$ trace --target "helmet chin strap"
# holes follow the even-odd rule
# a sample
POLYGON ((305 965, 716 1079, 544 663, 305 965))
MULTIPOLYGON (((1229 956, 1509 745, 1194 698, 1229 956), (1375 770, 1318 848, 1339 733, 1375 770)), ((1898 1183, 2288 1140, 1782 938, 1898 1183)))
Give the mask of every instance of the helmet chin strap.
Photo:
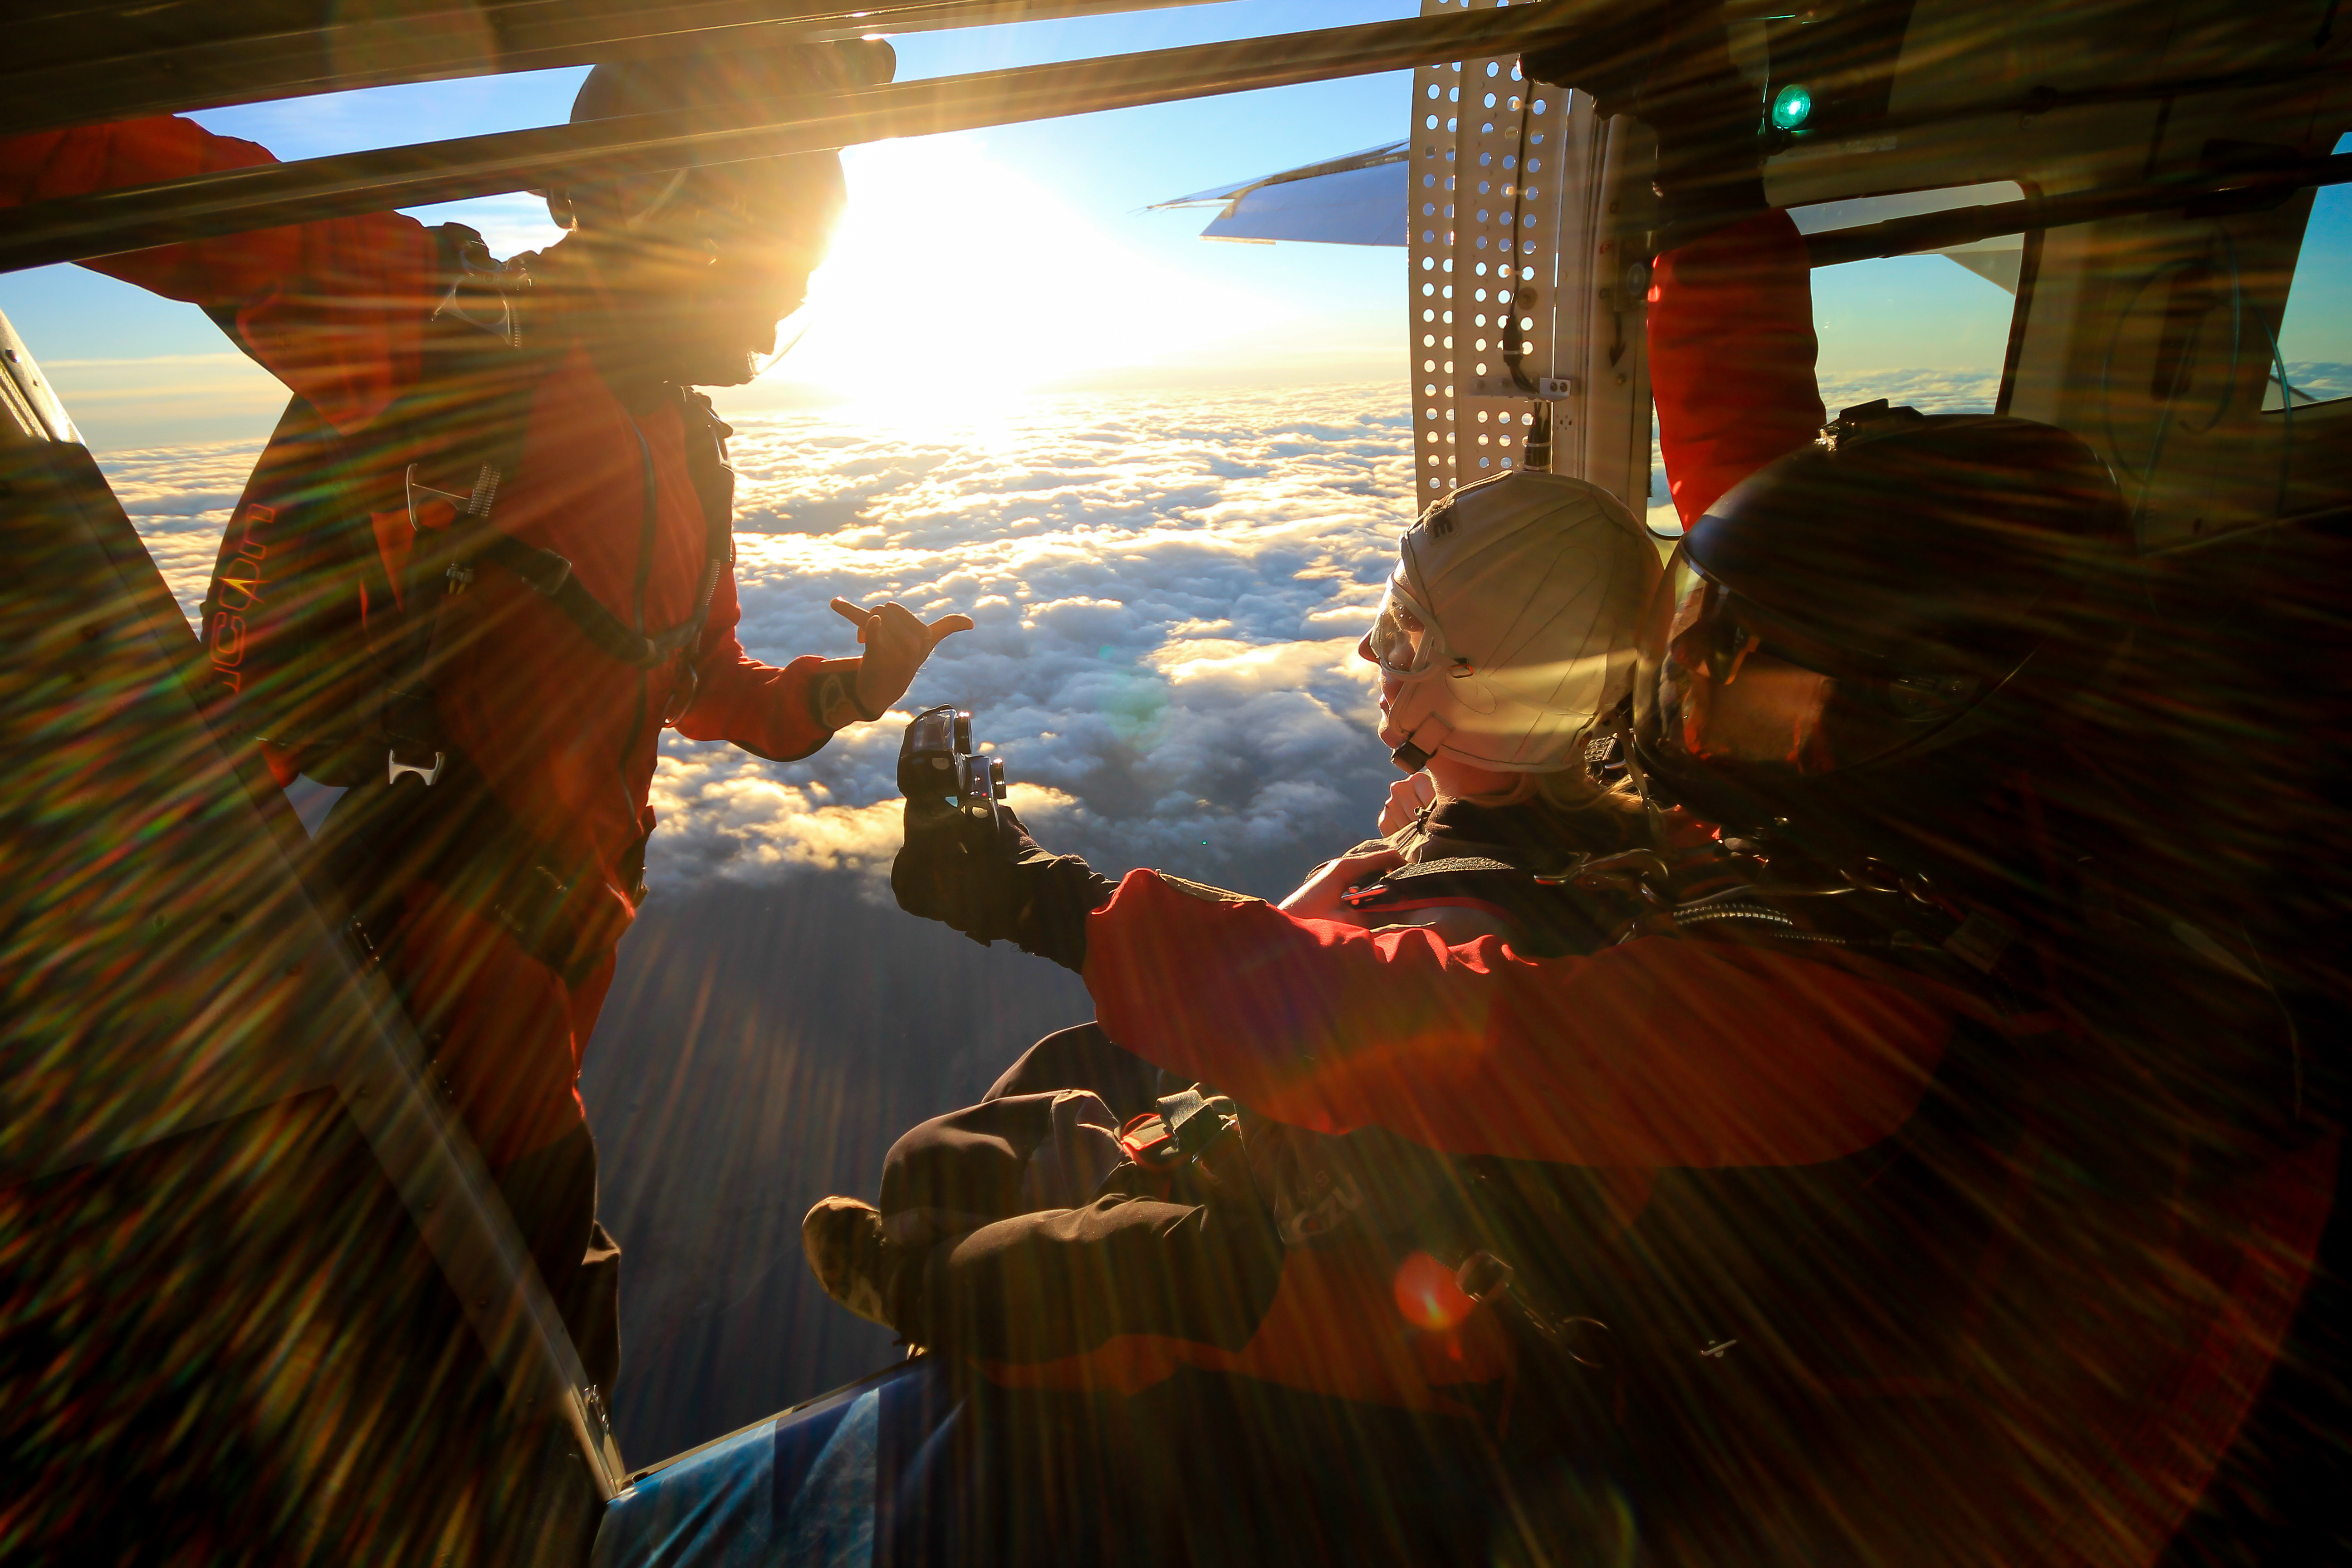
POLYGON ((1422 720, 1402 742, 1392 749, 1391 759, 1413 773, 1422 769, 1454 731, 1454 727, 1434 712, 1422 720))

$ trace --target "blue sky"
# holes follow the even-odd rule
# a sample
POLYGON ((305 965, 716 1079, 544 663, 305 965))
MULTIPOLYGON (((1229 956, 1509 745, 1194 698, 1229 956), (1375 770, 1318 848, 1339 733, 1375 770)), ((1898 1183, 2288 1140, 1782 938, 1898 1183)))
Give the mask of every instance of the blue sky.
MULTIPOLYGON (((2281 353, 2290 362, 2352 363, 2352 186, 2336 185, 2315 192, 2300 257, 2279 333, 2281 353)), ((2352 152, 2352 133, 2347 133, 2333 146, 2335 153, 2352 152)))
MULTIPOLYGON (((1202 244, 1205 211, 1145 212, 1153 201, 1391 140, 1405 123, 1406 76, 1391 73, 850 150, 853 226, 814 291, 822 309, 808 341, 757 387, 727 399, 739 410, 864 397, 963 402, 998 391, 1173 391, 1214 384, 1272 386, 1381 381, 1402 374, 1402 251, 1349 247, 1202 244)), ((44 362, 94 445, 104 448, 262 437, 283 395, 225 343, 199 312, 73 267, 0 277, 0 303, 44 362)), ((1815 276, 1824 374, 1893 368, 1979 373, 1998 369, 2011 299, 1938 257, 1920 257, 1828 268, 1815 276)), ((373 90, 205 112, 200 121, 289 158, 562 121, 583 71, 565 70, 373 90)), ((1412 16, 1416 0, 1232 0, 1154 12, 909 36, 898 39, 901 79, 1412 16)), ((2283 335, 2289 360, 2350 360, 2346 204, 2333 193, 2315 221, 2310 261, 2283 335)), ((503 252, 554 238, 535 200, 517 195, 419 210, 418 216, 473 223, 503 252)))
MULTIPOLYGON (((948 138, 951 173, 969 176, 977 163, 1017 175, 991 217, 1005 240, 1017 238, 1043 204, 1052 208, 1035 247, 1043 263, 1077 221, 1092 254, 1109 271, 1129 273, 1147 262, 1157 297, 1133 314, 1172 331, 1171 311, 1195 313, 1185 328, 1196 338, 1228 321, 1286 317, 1270 347, 1229 341, 1224 374, 1190 364, 1172 380, 1272 383, 1373 379, 1402 373, 1402 353, 1395 313, 1402 285, 1402 253, 1351 247, 1234 246, 1198 242, 1202 212, 1140 212, 1152 201, 1392 139, 1402 122, 1406 78, 1391 74, 1010 127, 948 138), (1343 351, 1302 367, 1286 363, 1289 342, 1343 351)), ((73 267, 0 277, 0 303, 46 363, 94 443, 104 445, 266 434, 270 388, 238 363, 201 313, 73 267)), ((257 141, 284 159, 562 121, 583 71, 566 70, 386 89, 200 113, 209 129, 257 141)), ((901 79, 1408 16, 1419 11, 1412 0, 1242 0, 1132 15, 908 36, 898 40, 901 79)), ((427 221, 467 220, 499 239, 541 243, 553 237, 530 197, 514 196, 418 210, 427 221)), ((886 210, 915 142, 877 161, 878 150, 852 155, 853 199, 886 210)), ((923 246, 933 267, 950 271, 961 236, 941 231, 923 246)), ((1137 365, 1113 385, 1150 382, 1150 366, 1137 365)), ((1095 328, 1115 338, 1118 321, 1095 328)))
MULTIPOLYGON (((1391 74, 1003 128, 961 136, 1066 196, 1116 237, 1178 252, 1187 268, 1262 288, 1311 287, 1330 295, 1401 283, 1402 261, 1379 253, 1192 244, 1202 215, 1139 213, 1141 206, 1224 179, 1238 179, 1391 138, 1400 132, 1405 77, 1391 74)), ((562 122, 583 68, 383 89, 201 112, 194 117, 211 129, 257 142, 285 159, 562 122)), ((1231 0, 1219 4, 1109 16, 912 35, 897 39, 901 79, 1415 16, 1413 0, 1231 0)), ((207 321, 184 308, 121 312, 119 286, 93 287, 79 268, 57 268, 0 279, 0 303, 14 318, 55 312, 69 323, 72 353, 198 353, 219 345, 207 321)), ((537 203, 523 195, 413 209, 430 222, 456 218, 488 229, 536 218, 537 203)))

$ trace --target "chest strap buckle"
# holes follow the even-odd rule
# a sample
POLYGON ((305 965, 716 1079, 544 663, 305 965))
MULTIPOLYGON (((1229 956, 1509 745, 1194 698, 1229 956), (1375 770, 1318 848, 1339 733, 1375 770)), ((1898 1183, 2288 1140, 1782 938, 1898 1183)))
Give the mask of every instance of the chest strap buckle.
POLYGON ((387 751, 388 773, 387 784, 395 784, 404 774, 414 775, 428 787, 436 783, 445 767, 446 757, 444 752, 435 751, 429 766, 402 761, 397 746, 387 751))

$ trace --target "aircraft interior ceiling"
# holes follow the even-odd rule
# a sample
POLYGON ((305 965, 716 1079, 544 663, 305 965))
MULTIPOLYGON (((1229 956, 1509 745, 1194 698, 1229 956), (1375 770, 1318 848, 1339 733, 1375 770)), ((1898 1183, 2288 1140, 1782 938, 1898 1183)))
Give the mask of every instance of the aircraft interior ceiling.
POLYGON ((673 50, 689 37, 783 30, 812 39, 834 39, 1173 7, 1208 0, 418 0, 352 5, 320 0, 264 0, 228 7, 181 0, 161 5, 79 4, 37 0, 17 10, 10 60, 0 68, 0 132, 256 101, 364 87, 561 67, 673 50))

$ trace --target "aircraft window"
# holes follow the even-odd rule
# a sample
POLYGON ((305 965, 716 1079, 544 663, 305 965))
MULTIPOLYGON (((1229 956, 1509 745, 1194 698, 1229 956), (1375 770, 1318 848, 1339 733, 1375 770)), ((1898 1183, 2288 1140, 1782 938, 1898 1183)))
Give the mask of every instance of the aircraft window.
POLYGON ((1645 503, 1647 526, 1654 536, 1667 540, 1679 539, 1685 529, 1669 492, 1663 458, 1660 431, 1654 399, 1651 425, 1652 451, 1649 470, 1649 486, 1645 503))
MULTIPOLYGON (((1980 240, 1935 253, 1866 260, 1815 269, 1811 273, 1821 395, 1827 413, 1880 397, 1928 413, 1992 412, 1997 407, 2025 253, 2021 234, 1980 240)), ((1811 234, 1947 209, 2020 200, 2024 190, 2013 182, 1992 183, 1850 199, 1788 209, 1800 232, 1811 234)), ((1683 527, 1669 497, 1654 412, 1652 461, 1646 520, 1654 534, 1679 538, 1683 527)))
MULTIPOLYGON (((1874 259, 1814 269, 1811 274, 1821 395, 1830 413, 1882 396, 1928 414, 1992 412, 1998 407, 2026 252, 2023 235, 2008 235, 1957 246, 1940 252, 1874 259)), ((1790 214, 1801 232, 1815 233, 1946 209, 2021 200, 2024 191, 2012 182, 1996 182, 1794 207, 1790 214)))
MULTIPOLYGON (((2277 347, 2285 367, 2294 407, 2352 398, 2352 186, 2322 186, 2315 195, 2280 328, 2277 347)), ((2278 412, 2285 405, 2274 363, 2263 404, 2265 412, 2278 412)), ((2352 132, 2335 142, 2335 153, 2352 152, 2352 132)))

